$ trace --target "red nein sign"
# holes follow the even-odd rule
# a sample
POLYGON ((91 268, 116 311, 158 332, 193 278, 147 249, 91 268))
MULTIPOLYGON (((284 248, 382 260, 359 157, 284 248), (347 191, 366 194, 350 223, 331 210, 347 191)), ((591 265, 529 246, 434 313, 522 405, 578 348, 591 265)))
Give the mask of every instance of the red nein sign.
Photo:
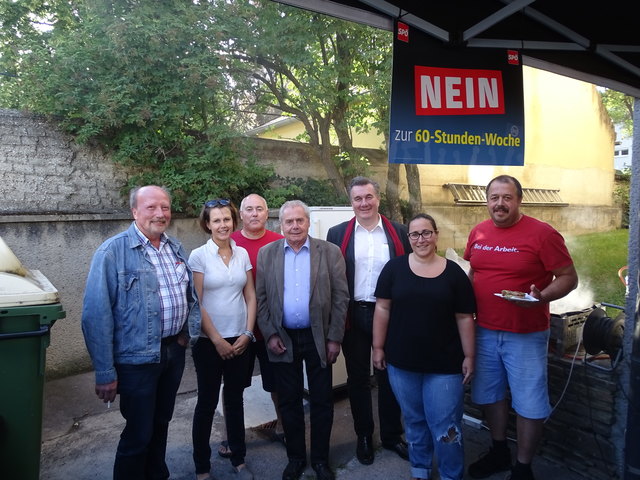
POLYGON ((416 115, 470 115, 505 114, 502 72, 498 70, 461 69, 415 66, 414 73, 416 115))

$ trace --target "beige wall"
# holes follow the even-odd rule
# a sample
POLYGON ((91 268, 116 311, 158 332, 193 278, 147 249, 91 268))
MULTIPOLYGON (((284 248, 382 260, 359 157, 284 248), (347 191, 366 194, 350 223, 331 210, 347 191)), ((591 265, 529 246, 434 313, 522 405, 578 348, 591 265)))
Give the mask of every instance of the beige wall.
MULTIPOLYGON (((520 167, 467 166, 445 165, 419 165, 424 205, 450 205, 453 200, 451 193, 442 186, 447 183, 460 183, 486 185, 490 179, 499 174, 509 174, 518 178, 526 188, 559 189, 562 200, 572 205, 612 206, 613 202, 614 177, 613 156, 615 133, 609 117, 601 102, 596 88, 591 84, 524 66, 525 122, 525 165, 520 167)), ((298 122, 269 132, 269 138, 293 139, 302 132, 302 125, 298 122)), ((358 146, 380 149, 381 137, 370 134, 363 136, 355 134, 353 142, 358 146)), ((386 177, 386 164, 372 162, 372 169, 377 179, 383 184, 386 177)), ((400 189, 402 195, 407 199, 406 178, 401 167, 403 184, 400 189)))

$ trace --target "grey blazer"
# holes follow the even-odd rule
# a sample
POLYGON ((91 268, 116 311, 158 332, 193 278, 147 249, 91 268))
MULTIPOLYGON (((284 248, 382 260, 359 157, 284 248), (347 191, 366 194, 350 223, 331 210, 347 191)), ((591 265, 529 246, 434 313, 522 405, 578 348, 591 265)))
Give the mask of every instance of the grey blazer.
MULTIPOLYGON (((311 270, 309 311, 314 341, 323 366, 327 366, 326 355, 326 341, 342 342, 349 295, 345 270, 345 262, 340 250, 337 246, 325 241, 309 237, 311 270)), ((281 355, 276 355, 267 348, 270 361, 279 362, 293 362, 292 342, 283 326, 284 260, 284 238, 264 246, 259 250, 257 264, 256 292, 258 305, 258 323, 266 343, 274 333, 281 338, 287 350, 281 355)))

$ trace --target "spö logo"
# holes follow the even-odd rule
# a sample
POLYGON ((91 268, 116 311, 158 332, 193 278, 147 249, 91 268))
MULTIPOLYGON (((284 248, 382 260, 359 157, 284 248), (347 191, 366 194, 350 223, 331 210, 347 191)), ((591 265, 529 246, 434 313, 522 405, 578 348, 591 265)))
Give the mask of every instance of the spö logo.
POLYGON ((397 39, 404 42, 408 43, 409 41, 409 26, 401 22, 397 22, 397 39))

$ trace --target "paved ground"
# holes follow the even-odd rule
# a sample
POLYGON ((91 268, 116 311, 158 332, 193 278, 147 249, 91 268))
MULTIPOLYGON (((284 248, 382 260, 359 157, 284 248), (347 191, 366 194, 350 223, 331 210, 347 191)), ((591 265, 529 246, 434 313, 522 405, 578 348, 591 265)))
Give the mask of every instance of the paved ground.
MULTIPOLYGON (((87 373, 46 383, 40 480, 106 480, 111 478, 114 453, 123 424, 117 401, 108 409, 93 394, 93 373, 87 373)), ((336 470, 338 479, 352 480, 410 479, 408 462, 402 460, 392 452, 379 448, 376 452, 375 462, 369 466, 363 466, 355 459, 355 442, 349 404, 343 393, 337 392, 336 397, 331 453, 331 463, 336 470)), ((284 447, 280 444, 272 442, 253 428, 276 418, 268 394, 262 391, 260 378, 256 376, 250 389, 245 392, 247 439, 247 463, 258 480, 279 480, 287 461, 284 447)), ((191 420, 196 398, 195 374, 189 354, 187 366, 178 397, 174 417, 170 429, 167 457, 173 480, 191 480, 195 478, 191 452, 191 420)), ((580 480, 582 477, 564 467, 537 457, 533 465, 536 478, 547 480, 580 480)), ((489 439, 487 431, 465 425, 464 432, 467 464, 473 461, 485 450, 489 439)), ((233 480, 235 476, 228 461, 213 453, 213 471, 218 480, 233 480)), ((225 435, 222 414, 216 416, 211 439, 215 450, 219 441, 225 435)), ((313 470, 308 468, 302 479, 315 479, 313 470)), ((501 480, 506 475, 498 473, 488 480, 501 480)))

